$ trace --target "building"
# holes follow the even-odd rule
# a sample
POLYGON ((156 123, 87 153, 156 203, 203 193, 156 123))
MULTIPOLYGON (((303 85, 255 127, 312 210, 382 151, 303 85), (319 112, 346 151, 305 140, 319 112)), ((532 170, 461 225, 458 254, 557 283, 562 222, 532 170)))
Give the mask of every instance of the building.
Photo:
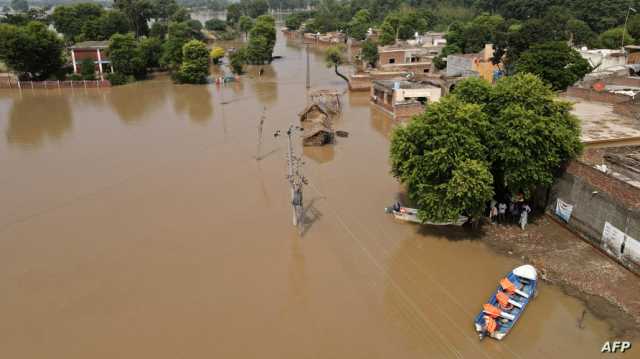
POLYGON ((408 119, 415 115, 422 113, 428 103, 438 101, 442 95, 441 88, 426 82, 418 82, 403 80, 375 80, 371 88, 371 102, 378 108, 393 118, 399 120, 408 119))
POLYGON ((305 108, 299 115, 301 125, 303 129, 303 146, 320 146, 331 143, 334 137, 334 132, 332 128, 332 112, 324 103, 312 103, 305 108))
POLYGON ((589 63, 593 68, 593 73, 607 71, 610 69, 626 64, 627 59, 626 52, 621 50, 601 49, 590 49, 582 48, 579 52, 582 57, 589 62, 589 63))
POLYGON ((380 47, 378 48, 379 58, 377 68, 381 71, 410 72, 417 74, 429 73, 432 72, 433 66, 432 61, 434 57, 438 55, 439 50, 420 47, 403 43, 380 47))
POLYGON ((472 54, 457 54, 449 55, 446 60, 447 61, 446 74, 449 77, 480 77, 492 83, 493 83, 499 68, 498 66, 493 64, 492 59, 494 55, 494 49, 492 44, 486 44, 484 49, 481 52, 472 54))
POLYGON ((99 73, 101 80, 104 73, 113 72, 113 69, 109 60, 108 59, 106 52, 109 46, 109 41, 84 41, 76 44, 70 48, 71 57, 74 73, 79 73, 80 71, 81 64, 83 60, 90 59, 94 61, 95 67, 95 71, 99 73))

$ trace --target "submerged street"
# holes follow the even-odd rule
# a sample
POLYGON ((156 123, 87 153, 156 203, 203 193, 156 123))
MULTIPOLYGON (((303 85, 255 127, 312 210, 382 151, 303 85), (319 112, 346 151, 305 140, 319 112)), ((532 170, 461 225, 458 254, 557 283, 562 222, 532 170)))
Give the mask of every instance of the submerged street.
POLYGON ((307 224, 302 238, 291 224, 290 192, 286 178, 286 139, 271 136, 276 130, 286 130, 306 104, 304 47, 279 35, 274 54, 284 56, 266 67, 263 77, 253 68, 237 82, 224 85, 176 85, 164 77, 109 89, 0 90, 0 286, 0 358, 417 358, 597 358, 604 341, 614 339, 608 324, 588 313, 580 323, 585 304, 542 281, 539 293, 505 341, 478 340, 471 322, 503 276, 523 261, 497 254, 466 230, 421 227, 396 221, 382 210, 402 195, 402 189, 388 172, 389 135, 394 123, 369 106, 369 93, 349 93, 344 82, 325 66, 321 50, 311 49, 311 87, 345 89, 343 115, 335 127, 350 134, 323 148, 294 148, 305 157, 304 171, 309 181, 304 194, 307 224), (260 162, 256 161, 259 118, 266 107, 260 162))

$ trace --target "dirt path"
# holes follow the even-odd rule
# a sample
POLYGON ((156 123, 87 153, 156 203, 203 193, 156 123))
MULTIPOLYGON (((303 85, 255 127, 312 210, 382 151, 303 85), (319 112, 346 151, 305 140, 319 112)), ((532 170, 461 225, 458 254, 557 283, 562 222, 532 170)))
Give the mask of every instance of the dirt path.
POLYGON ((486 232, 486 242, 497 251, 519 257, 537 267, 544 280, 558 285, 566 292, 583 300, 594 315, 609 322, 615 334, 627 338, 637 338, 640 334, 640 282, 637 276, 624 268, 559 224, 543 215, 523 231, 515 225, 488 225, 486 232))

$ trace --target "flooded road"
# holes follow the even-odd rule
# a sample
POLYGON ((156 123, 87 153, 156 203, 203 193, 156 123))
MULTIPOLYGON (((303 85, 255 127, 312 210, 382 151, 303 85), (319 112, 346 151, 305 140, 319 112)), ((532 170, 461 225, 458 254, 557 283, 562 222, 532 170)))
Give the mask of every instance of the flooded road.
MULTIPOLYGON (((389 174, 388 151, 391 122, 368 107, 368 93, 345 93, 343 117, 335 126, 351 134, 331 147, 304 149, 305 171, 310 183, 304 190, 308 224, 302 239, 292 227, 285 159, 286 141, 270 135, 289 126, 306 104, 304 49, 279 37, 275 53, 285 57, 266 67, 262 78, 253 69, 239 82, 224 86, 176 86, 166 77, 105 90, 0 91, 0 286, 0 358, 442 358, 596 358, 611 333, 606 323, 587 314, 581 330, 577 325, 585 305, 543 282, 540 293, 504 342, 478 341, 471 320, 505 273, 521 262, 497 255, 464 231, 434 230, 396 222, 382 211, 402 190, 389 174), (266 107, 261 161, 256 161, 258 120, 266 107)), ((324 66, 321 53, 312 51, 312 88, 346 88, 344 82, 324 66)))

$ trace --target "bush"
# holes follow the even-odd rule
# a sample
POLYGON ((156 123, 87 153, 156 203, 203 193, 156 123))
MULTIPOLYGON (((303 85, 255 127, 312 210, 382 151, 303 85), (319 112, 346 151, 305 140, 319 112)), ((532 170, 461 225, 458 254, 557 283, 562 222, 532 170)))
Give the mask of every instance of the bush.
POLYGON ((107 75, 107 78, 113 86, 123 85, 129 82, 133 82, 134 78, 121 73, 115 72, 107 75))
POLYGON ((210 19, 205 22, 205 28, 210 31, 225 31, 226 29, 226 22, 222 20, 218 19, 210 19))
POLYGON ((246 48, 242 47, 231 53, 229 57, 230 63, 231 68, 233 73, 240 75, 243 73, 243 67, 247 60, 246 58, 247 56, 246 52, 247 52, 246 48))
POLYGON ((84 59, 81 63, 80 68, 80 72, 83 80, 95 80, 95 64, 93 60, 88 58, 89 59, 84 59))
POLYGON ((207 82, 207 77, 209 74, 209 52, 206 46, 203 42, 196 40, 192 40, 183 45, 183 62, 177 75, 177 80, 183 83, 202 84, 207 82))
POLYGON ((78 74, 74 73, 68 76, 68 80, 75 81, 80 81, 82 80, 82 76, 78 74))
POLYGON ((210 56, 214 64, 219 64, 220 59, 225 55, 225 51, 223 48, 219 47, 213 47, 210 53, 210 56))

